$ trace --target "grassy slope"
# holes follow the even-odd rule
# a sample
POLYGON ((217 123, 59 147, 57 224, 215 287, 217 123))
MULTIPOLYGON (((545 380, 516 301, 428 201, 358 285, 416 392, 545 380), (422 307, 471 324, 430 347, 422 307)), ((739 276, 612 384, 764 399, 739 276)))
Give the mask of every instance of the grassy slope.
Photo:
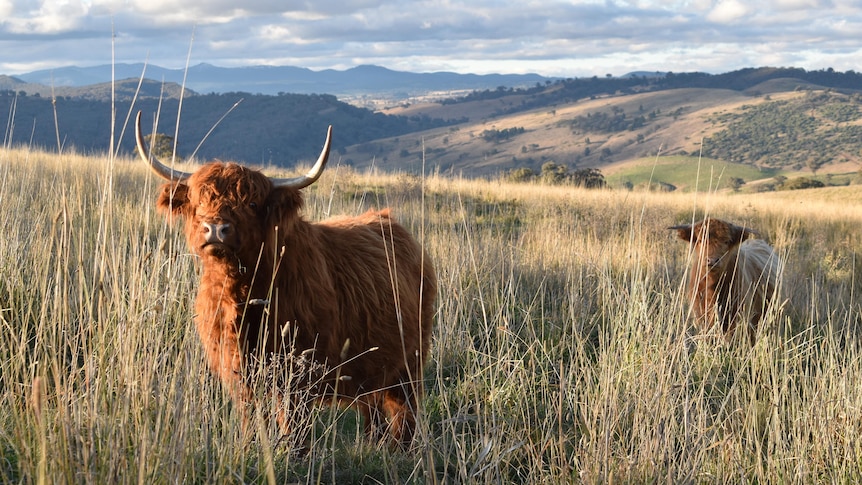
POLYGON ((145 169, 135 162, 0 150, 0 212, 4 229, 0 253, 0 483, 85 481, 94 483, 141 482, 407 483, 736 482, 855 482, 862 478, 862 404, 858 290, 862 196, 847 187, 751 195, 594 191, 435 177, 377 176, 342 169, 329 171, 307 191, 307 216, 317 221, 326 214, 358 214, 370 205, 390 205, 430 251, 439 273, 440 299, 416 448, 410 453, 393 453, 362 440, 352 413, 316 409, 290 441, 256 420, 244 435, 239 415, 206 368, 191 319, 196 269, 179 232, 152 211, 156 189, 145 169), (771 316, 754 348, 725 343, 720 337, 691 328, 683 291, 687 249, 665 227, 708 213, 755 227, 769 237, 785 264, 783 314, 771 316))
MULTIPOLYGON (((594 156, 583 161, 582 166, 602 167, 597 155, 605 147, 625 160, 661 153, 698 152, 700 140, 714 128, 705 118, 712 114, 758 100, 731 90, 681 89, 674 90, 589 100, 509 115, 495 115, 493 111, 518 104, 519 100, 496 100, 462 106, 413 107, 394 109, 386 113, 414 115, 425 112, 445 118, 459 118, 469 115, 470 121, 456 126, 376 142, 380 150, 374 162, 377 166, 414 170, 420 157, 422 145, 426 148, 426 165, 445 171, 470 175, 486 175, 517 166, 530 166, 537 171, 544 161, 551 160, 574 167, 573 161, 589 146, 594 156), (627 113, 650 112, 657 109, 663 114, 641 130, 611 135, 598 133, 574 132, 569 125, 572 119, 597 111, 608 112, 615 107, 622 109, 627 113), (503 143, 485 142, 479 135, 490 128, 500 130, 522 126, 527 132, 503 143), (684 112, 675 119, 669 114, 681 108, 684 112), (642 143, 634 142, 639 133, 646 137, 642 143), (452 110, 449 117, 443 109, 452 110)), ((358 147, 349 147, 344 157, 359 167, 366 166, 370 161, 367 153, 361 153, 358 147)))
POLYGON ((773 170, 760 170, 749 165, 737 164, 711 159, 683 156, 664 156, 666 157, 643 158, 620 164, 616 164, 603 170, 607 182, 613 186, 623 186, 626 182, 636 187, 643 187, 650 183, 655 184, 662 182, 672 185, 678 189, 688 191, 697 190, 702 192, 727 187, 730 178, 741 178, 747 181, 753 181, 773 177, 780 172, 773 170))

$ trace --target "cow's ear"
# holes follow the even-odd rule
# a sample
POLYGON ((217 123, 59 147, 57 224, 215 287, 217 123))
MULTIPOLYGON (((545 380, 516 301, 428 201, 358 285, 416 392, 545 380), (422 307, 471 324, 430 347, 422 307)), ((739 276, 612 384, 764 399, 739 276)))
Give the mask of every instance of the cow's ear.
POLYGON ((680 239, 686 241, 692 241, 692 225, 678 225, 674 226, 668 228, 668 229, 677 231, 677 234, 680 239))
POLYGON ((289 214, 296 214, 303 206, 303 201, 301 193, 296 189, 288 187, 277 187, 272 190, 267 198, 266 204, 267 210, 271 217, 280 219, 289 214))
POLYGON ((182 183, 174 184, 167 183, 163 185, 157 201, 157 208, 164 213, 172 213, 175 215, 181 215, 184 209, 188 204, 188 186, 182 183))
POLYGON ((734 244, 739 244, 741 243, 750 237, 753 237, 757 238, 761 235, 756 231, 752 229, 730 224, 731 238, 731 242, 734 244))

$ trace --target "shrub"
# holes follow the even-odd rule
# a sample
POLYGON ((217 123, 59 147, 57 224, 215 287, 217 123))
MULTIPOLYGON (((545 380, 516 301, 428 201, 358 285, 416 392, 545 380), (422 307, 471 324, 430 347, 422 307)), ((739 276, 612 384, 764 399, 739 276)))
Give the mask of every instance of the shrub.
POLYGON ((818 180, 806 177, 799 177, 792 179, 786 180, 777 187, 778 190, 794 190, 824 187, 824 183, 818 180))

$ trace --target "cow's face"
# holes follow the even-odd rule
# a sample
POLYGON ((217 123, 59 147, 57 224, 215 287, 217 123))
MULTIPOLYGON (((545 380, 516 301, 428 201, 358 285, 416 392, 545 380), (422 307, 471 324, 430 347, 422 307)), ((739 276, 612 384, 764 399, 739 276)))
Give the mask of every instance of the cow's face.
POLYGON ((734 258, 727 256, 734 248, 753 233, 752 231, 718 219, 708 218, 693 225, 674 226, 670 229, 677 230, 678 237, 691 243, 696 263, 700 273, 723 273, 729 264, 735 264, 734 258))
POLYGON ((259 256, 272 257, 274 252, 260 253, 268 242, 275 247, 282 247, 292 234, 302 203, 300 190, 316 182, 326 166, 331 148, 332 126, 328 128, 325 143, 317 160, 306 175, 289 178, 269 178, 257 171, 232 163, 212 162, 192 174, 166 166, 148 153, 141 127, 142 112, 138 112, 135 125, 137 152, 157 175, 170 182, 163 186, 157 204, 160 210, 185 218, 187 240, 191 249, 203 257, 215 258, 247 267, 259 260, 259 256))
MULTIPOLYGON (((184 183, 163 185, 157 204, 160 209, 185 218, 186 238, 191 250, 205 258, 213 258, 230 262, 235 261, 247 266, 255 262, 262 248, 279 222, 276 218, 283 217, 286 211, 296 214, 302 203, 297 190, 283 188, 274 188, 270 180, 260 172, 232 163, 213 162, 200 168, 184 183)), ((290 227, 281 227, 280 231, 287 231, 290 227)), ((286 221, 282 226, 291 225, 286 221)))

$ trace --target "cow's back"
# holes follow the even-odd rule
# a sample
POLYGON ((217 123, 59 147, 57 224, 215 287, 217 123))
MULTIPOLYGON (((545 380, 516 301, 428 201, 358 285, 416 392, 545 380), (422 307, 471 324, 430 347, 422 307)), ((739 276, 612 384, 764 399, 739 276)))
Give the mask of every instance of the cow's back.
POLYGON ((762 239, 748 239, 740 244, 734 280, 734 293, 738 295, 746 313, 753 314, 759 318, 762 314, 766 305, 775 295, 781 271, 780 261, 770 245, 762 239))
POLYGON ((353 385, 365 388, 383 387, 404 379, 405 372, 417 379, 425 360, 430 342, 434 301, 436 297, 436 277, 431 262, 416 239, 402 226, 392 219, 390 210, 369 211, 359 216, 330 219, 318 224, 334 284, 340 322, 334 326, 325 350, 330 357, 339 356, 346 340, 350 340, 347 359, 363 354, 346 365, 344 370, 357 380, 353 385))

